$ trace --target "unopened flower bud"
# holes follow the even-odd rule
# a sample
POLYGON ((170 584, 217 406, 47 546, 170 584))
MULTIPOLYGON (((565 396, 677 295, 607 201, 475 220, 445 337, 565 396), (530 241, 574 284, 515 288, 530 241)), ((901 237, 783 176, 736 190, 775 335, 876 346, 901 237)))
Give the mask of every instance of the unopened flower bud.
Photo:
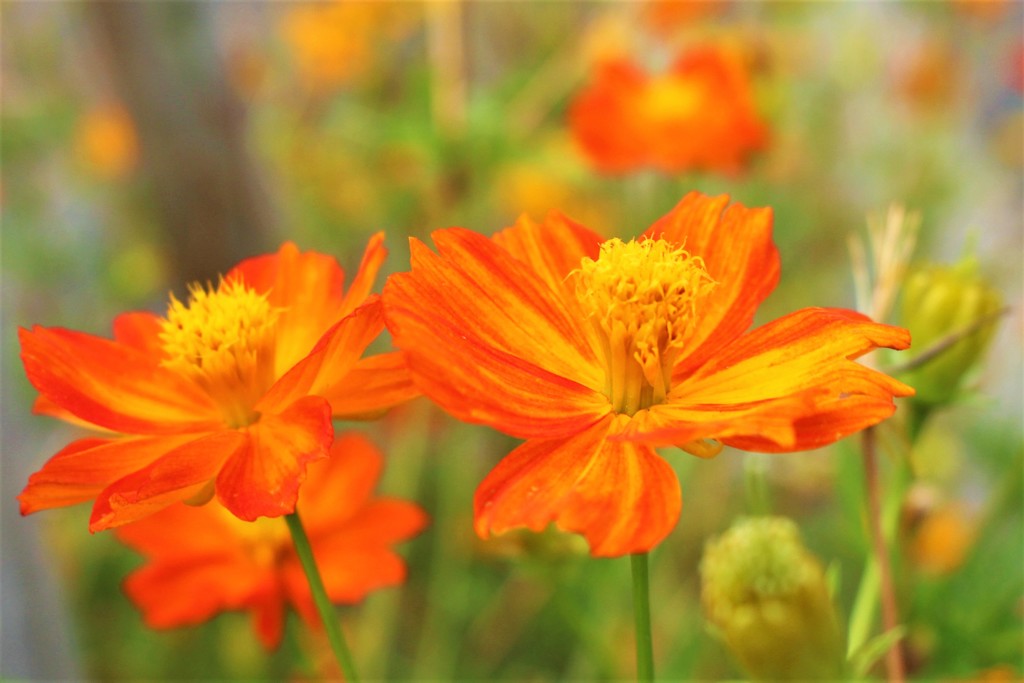
POLYGON ((841 678, 843 663, 842 637, 820 562, 802 544, 797 526, 789 519, 777 517, 740 519, 729 531, 707 545, 701 565, 702 599, 707 617, 721 634, 726 645, 753 680, 829 680, 841 678))
POLYGON ((965 374, 982 356, 995 332, 998 313, 1003 306, 1001 295, 980 277, 976 260, 968 257, 954 266, 933 266, 922 268, 909 275, 904 286, 902 308, 902 324, 911 331, 914 347, 919 354, 935 354, 899 378, 916 389, 915 402, 930 406, 946 404, 955 399, 960 384, 965 374), (936 346, 955 337, 955 341, 941 350, 936 346))

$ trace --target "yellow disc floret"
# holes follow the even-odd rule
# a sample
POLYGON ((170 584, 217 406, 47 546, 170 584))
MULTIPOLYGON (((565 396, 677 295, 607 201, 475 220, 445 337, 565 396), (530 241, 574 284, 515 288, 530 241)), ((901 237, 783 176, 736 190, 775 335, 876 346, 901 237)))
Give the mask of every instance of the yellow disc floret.
POLYGON ((606 363, 606 393, 616 411, 630 415, 663 401, 670 388, 672 367, 695 325, 700 303, 715 284, 709 275, 701 258, 692 256, 683 248, 661 239, 624 242, 617 238, 603 242, 597 259, 584 258, 577 272, 577 297, 595 328, 606 363))
POLYGON ((165 354, 163 366, 192 378, 206 390, 222 408, 229 426, 237 427, 249 424, 258 419, 253 407, 273 381, 274 332, 279 313, 269 305, 265 295, 248 288, 238 280, 222 281, 216 289, 206 289, 196 284, 190 287, 188 305, 184 304, 172 295, 160 336, 165 354))

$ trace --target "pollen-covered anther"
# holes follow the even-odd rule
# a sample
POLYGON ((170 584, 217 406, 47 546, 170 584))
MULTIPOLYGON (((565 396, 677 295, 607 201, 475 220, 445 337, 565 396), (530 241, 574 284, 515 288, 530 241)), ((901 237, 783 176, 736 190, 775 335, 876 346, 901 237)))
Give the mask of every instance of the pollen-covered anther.
POLYGON ((597 333, 606 364, 606 392, 615 410, 630 415, 663 401, 670 388, 671 369, 695 325, 700 303, 715 285, 701 258, 691 256, 684 248, 660 239, 624 242, 616 238, 603 243, 597 260, 584 258, 576 274, 576 294, 597 333))
POLYGON ((216 289, 207 289, 197 284, 190 286, 188 305, 184 304, 172 294, 166 318, 163 322, 160 337, 164 352, 163 366, 190 377, 206 390, 221 407, 229 425, 237 427, 249 424, 258 418, 253 407, 273 381, 274 334, 279 314, 268 302, 266 296, 247 287, 239 280, 222 281, 216 289))

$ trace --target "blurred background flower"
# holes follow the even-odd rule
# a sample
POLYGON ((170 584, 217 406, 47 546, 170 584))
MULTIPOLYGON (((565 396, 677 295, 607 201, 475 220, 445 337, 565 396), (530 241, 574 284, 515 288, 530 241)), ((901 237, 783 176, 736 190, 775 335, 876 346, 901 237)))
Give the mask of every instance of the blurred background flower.
MULTIPOLYGON (((962 505, 971 538, 949 572, 920 571, 913 544, 951 549, 958 534, 938 522, 940 544, 914 540, 926 526, 906 527, 899 590, 912 645, 911 676, 939 680, 1020 677, 1024 546, 1022 387, 1024 232, 1024 97, 1020 87, 1022 3, 994 0, 917 3, 652 2, 598 3, 4 3, 0 33, 0 147, 2 439, 2 550, 0 675, 12 678, 287 678, 302 644, 288 640, 268 659, 242 615, 228 614, 196 629, 159 633, 147 629, 119 585, 139 559, 110 535, 86 536, 83 509, 21 519, 15 498, 31 471, 79 432, 29 415, 34 394, 21 372, 15 329, 37 323, 105 334, 118 310, 143 307, 161 313, 170 289, 184 297, 186 282, 211 280, 246 256, 273 250, 283 239, 338 256, 351 273, 370 234, 386 230, 390 272, 406 269, 406 237, 453 225, 501 227, 555 207, 610 237, 636 234, 691 190, 728 194, 748 206, 772 206, 785 277, 761 310, 763 321, 824 300, 851 307, 855 296, 844 239, 871 213, 898 201, 922 216, 916 263, 957 263, 972 233, 980 273, 1009 309, 957 398, 924 426, 911 458, 915 476, 938 488, 941 504, 962 505), (771 137, 739 175, 639 171, 613 177, 597 173, 575 146, 568 111, 599 61, 626 58, 650 74, 666 74, 677 55, 710 43, 741 53, 752 110, 771 137), (85 123, 112 103, 122 111, 93 129, 85 123)), ((380 491, 419 502, 433 518, 432 527, 402 547, 410 577, 400 589, 370 594, 345 623, 366 677, 409 679, 507 678, 541 680, 620 678, 632 672, 630 605, 622 565, 584 560, 571 551, 551 563, 543 542, 491 554, 474 541, 471 527, 473 487, 512 445, 505 437, 450 421, 420 401, 367 429, 389 459, 380 491)), ((834 602, 849 611, 867 547, 860 516, 860 470, 852 444, 775 458, 725 457, 694 467, 672 456, 686 496, 686 519, 650 558, 658 673, 676 679, 736 678, 734 659, 704 631, 696 570, 704 543, 755 504, 742 496, 751 466, 765 470, 762 504, 797 521, 807 547, 841 567, 834 602)), ((896 425, 879 435, 886 453, 902 449, 896 425)))

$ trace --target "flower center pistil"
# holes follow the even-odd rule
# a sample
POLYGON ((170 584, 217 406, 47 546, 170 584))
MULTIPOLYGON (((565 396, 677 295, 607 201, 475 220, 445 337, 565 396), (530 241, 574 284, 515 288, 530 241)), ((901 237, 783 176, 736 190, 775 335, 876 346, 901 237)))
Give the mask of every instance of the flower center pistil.
POLYGON ((273 382, 274 333, 279 312, 272 308, 264 295, 247 288, 240 280, 222 281, 217 288, 208 290, 197 284, 190 286, 188 305, 184 304, 172 295, 160 335, 165 355, 162 365, 195 381, 219 404, 230 427, 240 427, 253 423, 259 418, 253 407, 273 382))
POLYGON ((692 256, 684 249, 661 239, 624 242, 616 238, 603 242, 597 259, 584 258, 577 272, 576 294, 597 334, 606 367, 606 393, 615 411, 629 415, 662 402, 670 389, 672 367, 696 323, 699 304, 715 284, 707 272, 701 258, 692 256))

